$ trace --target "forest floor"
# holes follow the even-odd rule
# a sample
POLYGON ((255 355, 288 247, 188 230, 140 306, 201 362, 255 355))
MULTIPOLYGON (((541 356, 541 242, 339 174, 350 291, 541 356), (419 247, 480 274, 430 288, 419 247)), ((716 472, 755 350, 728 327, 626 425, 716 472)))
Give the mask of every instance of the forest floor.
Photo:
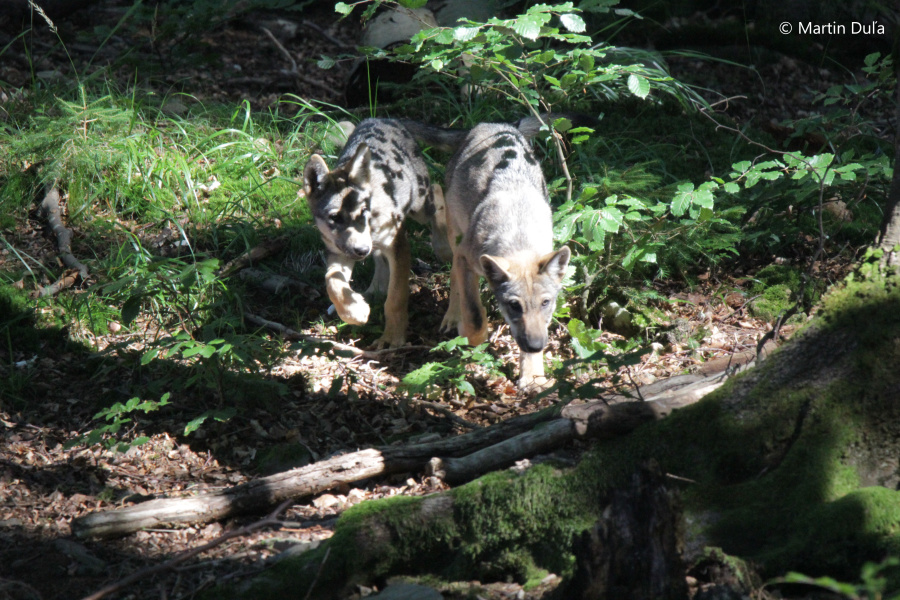
MULTIPOLYGON (((86 368, 84 356, 48 344, 39 355, 25 356, 15 351, 15 341, 0 350, 0 361, 28 371, 33 396, 41 401, 15 411, 0 403, 0 597, 64 599, 84 597, 106 585, 217 538, 225 531, 254 522, 254 516, 178 530, 149 530, 111 541, 79 540, 72 537, 71 519, 143 499, 219 489, 248 481, 259 473, 259 457, 273 446, 304 446, 311 461, 367 447, 416 441, 456 434, 548 406, 552 396, 535 403, 518 395, 508 373, 482 377, 475 397, 461 397, 448 389, 428 399, 396 390, 402 376, 427 361, 426 353, 397 351, 378 361, 287 356, 266 375, 291 390, 282 405, 253 407, 235 421, 189 439, 179 435, 181 421, 154 420, 149 442, 121 454, 98 447, 65 449, 63 442, 90 429, 95 410, 86 399, 119 386, 125 374, 112 363, 104 373, 86 368)), ((324 72, 314 65, 320 55, 347 51, 359 34, 359 24, 353 18, 338 22, 331 9, 315 8, 302 14, 264 15, 251 22, 227 22, 200 40, 218 60, 202 65, 159 66, 162 75, 138 84, 156 87, 159 93, 184 92, 202 101, 237 105, 246 100, 256 111, 269 109, 286 93, 340 105, 348 61, 324 72), (260 29, 265 25, 297 60, 300 76, 291 73, 288 59, 260 29)), ((369 481, 295 503, 281 515, 282 526, 232 539, 199 556, 148 577, 113 596, 120 598, 187 598, 215 584, 245 579, 272 564, 283 552, 329 538, 338 515, 348 507, 367 499, 404 494, 426 494, 446 488, 440 480, 412 473, 369 481)), ((755 346, 771 325, 747 312, 752 266, 738 263, 731 274, 706 273, 693 288, 676 281, 655 282, 666 318, 689 334, 664 344, 626 374, 631 385, 644 385, 670 376, 705 369, 755 346)), ((708 98, 737 123, 777 123, 810 112, 814 94, 850 80, 850 74, 778 55, 755 69, 686 57, 669 62, 674 76, 707 89, 708 98)), ((415 333, 414 345, 438 343, 437 327, 446 304, 446 272, 420 271, 414 275, 410 303, 415 333)), ((31 82, 32 60, 13 42, 0 61, 0 102, 31 82)), ((44 223, 36 218, 16 224, 18 250, 47 263, 55 261, 55 247, 44 223)), ((55 46, 55 37, 35 23, 34 45, 43 50, 34 67, 40 78, 67 77, 70 62, 55 46)), ((543 587, 526 592, 517 584, 494 584, 479 593, 492 598, 538 598, 555 584, 551 577, 543 587)), ((494 353, 509 365, 515 364, 515 346, 496 314, 492 320, 494 353)), ((73 66, 86 75, 97 47, 80 42, 67 45, 73 66)), ((93 340, 98 353, 125 344, 140 345, 142 332, 130 331, 93 340)), ((817 273, 829 281, 839 281, 851 264, 845 257, 820 265, 817 273)), ((565 328, 554 329, 548 353, 560 359, 572 356, 565 328)), ((62 36, 74 36, 89 25, 87 14, 57 21, 62 36)), ((90 11, 90 27, 118 22, 122 11, 112 8, 90 11)), ((111 60, 126 50, 132 41, 114 38, 99 51, 111 60)), ((19 35, 16 22, 0 23, 0 47, 19 35)), ((328 337, 337 331, 327 326, 308 326, 303 333, 328 337)), ((123 89, 134 82, 134 72, 123 69, 116 74, 123 89)), ((0 269, 16 259, 5 248, 0 251, 0 269)), ((582 448, 575 446, 562 450, 560 457, 570 461, 582 448)), ((621 337, 605 332, 604 340, 614 344, 621 337)), ((184 110, 173 96, 170 111, 184 110)), ((155 54, 164 63, 164 50, 155 54)))

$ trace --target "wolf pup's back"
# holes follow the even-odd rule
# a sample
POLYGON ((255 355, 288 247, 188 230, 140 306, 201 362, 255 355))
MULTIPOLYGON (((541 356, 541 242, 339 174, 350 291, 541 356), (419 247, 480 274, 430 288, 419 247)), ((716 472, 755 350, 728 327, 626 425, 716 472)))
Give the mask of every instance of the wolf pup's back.
POLYGON ((521 252, 544 254, 552 250, 552 218, 545 181, 539 164, 526 139, 515 127, 504 124, 481 124, 471 130, 457 153, 453 156, 446 169, 446 191, 448 209, 455 223, 466 235, 468 244, 486 254, 505 255, 521 252))

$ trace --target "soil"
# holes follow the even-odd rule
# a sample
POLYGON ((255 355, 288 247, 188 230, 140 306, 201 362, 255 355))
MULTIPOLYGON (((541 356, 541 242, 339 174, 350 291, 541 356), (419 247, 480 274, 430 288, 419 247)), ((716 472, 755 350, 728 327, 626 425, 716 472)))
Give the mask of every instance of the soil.
MULTIPOLYGON (((378 362, 289 355, 265 376, 286 386, 289 396, 277 406, 251 406, 235 421, 206 428, 190 439, 179 435, 184 422, 165 416, 134 423, 134 434, 147 433, 149 442, 121 453, 96 447, 65 447, 65 441, 92 428, 93 399, 120 388, 128 373, 103 352, 120 344, 140 343, 139 334, 112 334, 92 340, 103 368, 50 339, 39 356, 24 356, 13 348, 0 350, 0 363, 17 366, 4 376, 28 376, 30 404, 0 403, 0 597, 60 599, 84 597, 139 570, 156 565, 261 516, 176 530, 149 530, 111 541, 76 540, 71 533, 72 518, 153 497, 184 495, 241 483, 259 473, 259 457, 274 448, 290 448, 293 454, 270 467, 277 469, 359 448, 454 434, 548 406, 552 397, 534 403, 516 394, 510 374, 477 376, 478 392, 473 399, 445 390, 430 398, 412 397, 396 390, 400 377, 427 360, 423 352, 397 352, 378 362), (297 448, 305 449, 307 457, 296 458, 297 448)), ((113 34, 102 48, 91 42, 67 43, 71 64, 38 16, 27 39, 35 54, 28 56, 16 38, 23 30, 17 17, 0 13, 0 48, 10 43, 0 61, 0 101, 5 102, 34 78, 65 79, 86 75, 134 49, 149 68, 118 67, 112 80, 123 89, 134 83, 168 99, 170 111, 185 110, 175 93, 236 106, 247 100, 256 111, 271 108, 287 93, 314 102, 340 104, 353 60, 345 59, 326 72, 314 65, 320 56, 349 53, 360 33, 359 22, 352 18, 338 21, 329 1, 310 5, 302 13, 268 14, 229 19, 191 42, 203 45, 202 60, 182 60, 180 45, 156 43, 152 31, 136 31, 131 38, 113 34)), ((330 537, 337 516, 346 508, 367 499, 404 494, 427 494, 446 488, 441 481, 412 472, 298 501, 281 516, 282 525, 230 540, 205 553, 145 579, 114 595, 119 598, 187 598, 218 583, 241 580, 265 569, 286 550, 296 550, 330 537)), ((753 347, 770 325, 746 313, 748 280, 706 276, 690 291, 678 282, 657 284, 674 333, 624 379, 632 385, 643 385, 753 347), (702 339, 699 347, 687 344, 690 337, 702 339)), ((706 86, 713 101, 737 123, 781 121, 808 113, 814 94, 850 79, 850 74, 778 55, 755 72, 735 65, 686 58, 670 60, 674 76, 706 86)), ((411 304, 417 313, 412 329, 425 332, 416 343, 434 344, 445 303, 446 275, 422 270, 414 277, 411 304)), ((55 21, 63 40, 82 40, 82 31, 119 22, 126 3, 107 2, 55 21)), ((18 249, 48 263, 54 256, 53 242, 38 220, 17 224, 18 249)), ((494 315, 493 353, 514 366, 515 346, 494 315)), ((494 598, 525 598, 521 585, 499 584, 481 593, 494 598)), ((572 355, 564 329, 554 330, 549 353, 562 358, 572 355)), ((837 262, 821 267, 837 279, 848 264, 837 262)), ((304 334, 335 335, 334 327, 308 327, 304 334)), ((526 596, 536 598, 553 586, 553 578, 526 596)), ((0 267, 14 258, 3 249, 0 267)), ((605 342, 622 339, 614 333, 604 333, 605 342)))

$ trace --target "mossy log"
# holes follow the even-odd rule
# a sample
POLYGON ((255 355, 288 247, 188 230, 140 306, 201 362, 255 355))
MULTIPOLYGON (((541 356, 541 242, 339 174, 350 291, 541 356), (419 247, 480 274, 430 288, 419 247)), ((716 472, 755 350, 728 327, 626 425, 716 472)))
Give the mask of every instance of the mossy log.
MULTIPOLYGON (((454 482, 466 481, 484 473, 562 444, 576 437, 591 437, 629 432, 643 422, 667 415, 674 409, 696 400, 689 387, 675 397, 649 402, 634 402, 612 405, 599 401, 561 410, 553 409, 512 419, 499 425, 460 436, 423 444, 358 451, 262 478, 228 489, 190 497, 157 499, 121 509, 90 514, 72 521, 73 533, 82 538, 114 537, 153 527, 204 523, 240 514, 264 511, 287 499, 304 497, 320 493, 342 484, 352 483, 376 476, 423 469, 429 461, 438 471, 434 474, 446 476, 454 482)), ((702 385, 719 385, 702 378, 702 385)))
MULTIPOLYGON (((900 368, 900 283, 897 278, 880 276, 874 263, 828 294, 816 319, 759 367, 735 378, 699 402, 675 412, 666 419, 649 421, 630 434, 598 442, 576 467, 567 470, 544 463, 522 472, 494 472, 443 494, 420 498, 395 498, 361 504, 341 516, 332 539, 307 555, 285 560, 256 579, 237 588, 215 590, 215 597, 260 598, 296 597, 341 598, 356 584, 376 585, 395 575, 427 575, 449 580, 498 580, 539 581, 549 570, 571 580, 576 570, 575 543, 617 508, 611 499, 647 461, 656 460, 662 471, 680 487, 685 517, 686 563, 699 559, 709 547, 720 547, 727 553, 757 566, 762 576, 770 578, 794 569, 809 575, 858 580, 862 564, 900 553, 900 470, 900 368)), ((889 589, 900 590, 900 575, 888 572, 889 589)), ((593 597, 610 597, 606 591, 593 597)))

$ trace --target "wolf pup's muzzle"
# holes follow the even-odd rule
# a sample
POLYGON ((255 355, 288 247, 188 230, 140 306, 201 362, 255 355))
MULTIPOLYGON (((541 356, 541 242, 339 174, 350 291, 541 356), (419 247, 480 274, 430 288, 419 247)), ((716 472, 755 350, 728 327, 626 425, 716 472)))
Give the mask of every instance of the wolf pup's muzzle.
POLYGON ((372 250, 372 246, 367 244, 353 244, 346 248, 348 255, 356 260, 361 260, 365 258, 370 254, 372 250))
POLYGON ((532 353, 541 352, 546 347, 548 340, 547 335, 535 335, 525 335, 516 337, 516 341, 522 351, 532 353))

